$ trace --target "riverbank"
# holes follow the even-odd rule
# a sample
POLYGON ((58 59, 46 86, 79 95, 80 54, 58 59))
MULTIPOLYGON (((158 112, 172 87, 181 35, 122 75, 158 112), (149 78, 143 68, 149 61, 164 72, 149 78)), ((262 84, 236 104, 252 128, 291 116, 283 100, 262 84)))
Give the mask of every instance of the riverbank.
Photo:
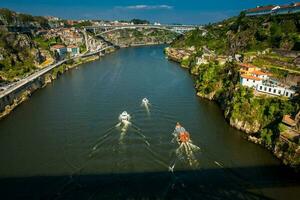
POLYGON ((282 116, 290 112, 293 104, 285 98, 277 98, 265 96, 256 97, 251 89, 244 87, 239 84, 239 68, 233 63, 221 63, 215 59, 210 62, 200 65, 196 65, 194 54, 191 49, 186 49, 166 48, 165 51, 168 59, 178 63, 184 68, 188 69, 191 75, 197 76, 195 83, 195 87, 197 92, 197 96, 216 102, 224 112, 224 116, 230 125, 235 128, 244 132, 244 136, 247 140, 260 145, 269 150, 279 159, 285 164, 299 169, 300 157, 300 148, 296 141, 286 137, 287 128, 281 122, 282 116))
MULTIPOLYGON (((32 94, 37 90, 45 87, 56 79, 61 75, 68 71, 77 67, 80 65, 100 59, 101 56, 97 55, 90 55, 92 56, 76 58, 72 59, 69 61, 60 65, 60 66, 56 67, 49 72, 39 77, 33 81, 21 88, 1 98, 0 101, 1 108, 0 113, 0 120, 5 117, 9 114, 17 107, 25 101, 29 99, 32 94)), ((115 51, 113 50, 108 53, 115 51)))
POLYGON ((138 44, 133 44, 120 46, 120 48, 124 48, 137 47, 149 46, 160 45, 165 45, 170 43, 161 42, 159 43, 152 43, 138 44))
MULTIPOLYGON (((0 161, 1 193, 3 199, 18 199, 22 196, 32 199, 37 198, 56 197, 59 192, 61 199, 79 198, 87 199, 97 192, 92 199, 100 199, 107 194, 107 188, 116 187, 125 188, 120 196, 131 198, 149 198, 165 199, 169 197, 179 198, 177 194, 182 194, 182 182, 187 186, 182 198, 200 198, 206 195, 208 199, 217 198, 234 199, 243 197, 277 199, 297 199, 300 191, 298 176, 284 166, 268 152, 258 146, 248 142, 239 136, 239 132, 225 122, 219 108, 213 103, 196 97, 191 76, 173 62, 166 60, 163 51, 164 45, 121 49, 96 61, 85 64, 60 76, 54 83, 33 94, 33 96, 4 119, 0 121, 0 161), (173 153, 179 145, 171 143, 173 129, 177 120, 190 132, 194 144, 203 150, 195 155, 200 165, 191 166, 188 160, 177 159, 173 174, 168 171, 168 165, 174 160, 173 153), (145 137, 141 137, 131 125, 123 138, 115 124, 118 122, 118 115, 125 110, 133 116, 132 123, 137 126, 145 137), (151 103, 149 112, 139 105, 145 96, 151 103), (101 140, 96 150, 91 149, 104 135, 106 140, 101 140), (77 178, 67 181, 76 171, 77 178), (174 175, 180 178, 179 182, 173 179, 174 175), (24 191, 24 185, 32 189, 24 191), (157 178, 148 183, 152 176, 157 178), (142 188, 136 195, 136 188, 142 188), (174 190, 169 187, 175 184, 174 190), (85 186, 77 188, 78 184, 85 186), (166 195, 166 191, 173 196, 166 195), (33 191, 42 191, 34 194, 33 191), (83 169, 78 173, 78 168, 83 169), (153 184, 158 186, 153 189, 153 184), (145 141, 149 142, 150 146, 145 141)), ((115 198, 120 198, 119 192, 115 198)))
MULTIPOLYGON (((37 90, 43 88, 52 82, 65 72, 74 68, 78 67, 79 65, 94 61, 101 58, 103 56, 94 55, 93 55, 86 57, 76 58, 65 64, 63 64, 55 68, 48 73, 44 74, 34 81, 30 83, 23 88, 4 97, 0 99, 0 120, 8 115, 17 107, 25 101, 29 99, 32 94, 37 90)), ((140 44, 128 46, 120 47, 122 48, 126 48, 144 46, 148 46, 166 44, 164 43, 149 43, 145 44, 140 44)), ((115 51, 116 49, 112 50, 115 51)), ((111 53, 112 51, 108 52, 111 53)))

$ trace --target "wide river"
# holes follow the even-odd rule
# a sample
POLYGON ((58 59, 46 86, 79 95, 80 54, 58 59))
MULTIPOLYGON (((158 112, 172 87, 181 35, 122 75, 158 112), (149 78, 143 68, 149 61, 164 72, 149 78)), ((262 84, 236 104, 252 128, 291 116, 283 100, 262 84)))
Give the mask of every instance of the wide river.
POLYGON ((196 97, 192 79, 187 70, 180 68, 178 64, 168 61, 163 54, 163 46, 153 46, 122 49, 104 57, 100 60, 86 64, 68 72, 46 87, 34 93, 31 98, 16 109, 7 117, 0 122, 0 199, 157 199, 269 199, 297 199, 300 195, 300 180, 298 175, 282 165, 271 153, 257 145, 248 142, 243 138, 242 133, 230 127, 224 118, 222 112, 216 104, 196 97), (179 144, 172 142, 172 133, 178 120, 190 133, 194 145, 200 146, 200 151, 193 150, 187 155, 184 147, 176 151, 179 144), (131 123, 125 131, 121 127, 117 127, 119 114, 126 110, 131 116, 131 123), (148 110, 140 104, 144 97, 148 98, 151 104, 148 110), (172 173, 169 167, 174 167, 172 173))

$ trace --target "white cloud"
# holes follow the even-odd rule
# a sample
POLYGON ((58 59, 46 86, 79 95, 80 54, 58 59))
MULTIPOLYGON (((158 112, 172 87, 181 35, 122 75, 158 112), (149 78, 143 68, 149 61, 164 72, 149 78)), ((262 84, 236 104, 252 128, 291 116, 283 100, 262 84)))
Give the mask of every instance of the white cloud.
POLYGON ((168 10, 173 9, 173 6, 167 5, 133 5, 129 6, 119 6, 115 8, 120 9, 136 10, 155 10, 164 9, 168 10))

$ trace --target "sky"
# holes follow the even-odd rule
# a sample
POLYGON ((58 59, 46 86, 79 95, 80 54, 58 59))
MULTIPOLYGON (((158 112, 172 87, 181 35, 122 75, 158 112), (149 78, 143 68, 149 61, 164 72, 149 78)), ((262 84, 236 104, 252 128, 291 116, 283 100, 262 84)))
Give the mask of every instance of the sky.
POLYGON ((194 24, 206 24, 212 22, 216 22, 235 15, 239 14, 241 10, 258 6, 259 5, 282 4, 289 4, 293 0, 210 0, 143 0, 63 0, 0 0, 0 8, 8 8, 18 12, 29 13, 27 14, 46 16, 55 16, 67 19, 93 19, 116 20, 127 20, 135 18, 144 19, 148 20, 152 22, 169 23, 194 24))

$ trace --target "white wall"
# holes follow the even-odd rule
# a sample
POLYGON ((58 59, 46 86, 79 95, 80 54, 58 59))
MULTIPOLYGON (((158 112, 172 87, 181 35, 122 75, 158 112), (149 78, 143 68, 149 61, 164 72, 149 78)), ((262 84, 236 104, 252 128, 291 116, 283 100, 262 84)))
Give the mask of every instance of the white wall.
POLYGON ((295 94, 295 91, 281 87, 278 86, 272 87, 261 84, 257 86, 257 89, 258 91, 270 94, 278 96, 282 96, 291 97, 295 94))
POLYGON ((252 87, 256 89, 257 91, 270 94, 272 95, 281 96, 285 96, 290 98, 291 97, 295 94, 295 91, 282 87, 278 86, 270 87, 272 86, 267 86, 262 83, 262 80, 258 81, 250 79, 242 78, 241 76, 240 82, 243 86, 252 87))
POLYGON ((240 82, 241 84, 248 87, 252 87, 256 88, 258 84, 262 84, 262 80, 258 81, 256 80, 248 79, 241 77, 240 82))

